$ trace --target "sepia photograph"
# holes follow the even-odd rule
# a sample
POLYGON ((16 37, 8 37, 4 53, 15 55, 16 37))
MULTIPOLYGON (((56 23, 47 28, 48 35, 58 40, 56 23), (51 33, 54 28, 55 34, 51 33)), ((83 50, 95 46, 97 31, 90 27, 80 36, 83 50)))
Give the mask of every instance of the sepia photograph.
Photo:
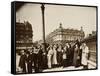
POLYGON ((15 5, 16 20, 15 27, 15 39, 16 51, 15 49, 16 57, 15 56, 16 64, 16 74, 42 73, 49 72, 59 72, 63 71, 68 72, 66 71, 86 70, 96 70, 98 66, 97 65, 97 6, 82 5, 62 4, 43 3, 25 2, 16 2, 15 5))

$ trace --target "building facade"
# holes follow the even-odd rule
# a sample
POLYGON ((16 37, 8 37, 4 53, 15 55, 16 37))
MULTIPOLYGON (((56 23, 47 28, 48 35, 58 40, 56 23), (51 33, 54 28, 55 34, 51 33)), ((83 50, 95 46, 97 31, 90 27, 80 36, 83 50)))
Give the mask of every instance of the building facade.
POLYGON ((23 23, 17 22, 16 23, 16 50, 26 49, 31 47, 33 42, 32 40, 33 34, 32 25, 27 21, 23 23))
POLYGON ((46 43, 53 44, 65 44, 67 42, 72 42, 77 40, 77 39, 81 40, 85 38, 84 37, 85 35, 83 30, 81 26, 81 29, 80 30, 70 29, 66 29, 62 27, 62 24, 60 24, 59 28, 50 33, 46 38, 46 43))

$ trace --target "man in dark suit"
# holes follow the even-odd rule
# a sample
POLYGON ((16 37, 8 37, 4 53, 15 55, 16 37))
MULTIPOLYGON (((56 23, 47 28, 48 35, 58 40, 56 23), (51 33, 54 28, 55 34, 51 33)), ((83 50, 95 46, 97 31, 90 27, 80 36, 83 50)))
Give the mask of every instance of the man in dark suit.
POLYGON ((32 49, 27 50, 29 51, 29 54, 27 58, 27 63, 28 73, 32 73, 32 65, 34 60, 33 57, 34 59, 34 54, 32 53, 32 49))
POLYGON ((20 61, 19 62, 19 66, 22 70, 22 73, 26 73, 26 69, 27 57, 24 50, 22 50, 21 53, 20 61))

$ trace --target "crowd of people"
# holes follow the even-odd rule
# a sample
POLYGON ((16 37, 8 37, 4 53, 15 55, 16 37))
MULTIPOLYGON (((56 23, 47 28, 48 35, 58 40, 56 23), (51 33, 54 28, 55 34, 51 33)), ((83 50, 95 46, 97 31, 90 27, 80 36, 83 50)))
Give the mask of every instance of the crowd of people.
POLYGON ((89 50, 86 44, 85 43, 81 43, 78 41, 77 41, 73 43, 66 43, 65 45, 57 44, 51 44, 45 47, 46 49, 45 51, 43 45, 34 46, 30 49, 25 50, 21 50, 20 55, 17 53, 16 53, 19 58, 17 57, 18 58, 17 61, 18 64, 16 64, 19 68, 16 68, 18 72, 20 68, 20 70, 23 73, 32 73, 34 69, 34 72, 41 72, 45 69, 48 69, 60 67, 62 68, 70 66, 75 66, 75 68, 81 66, 83 66, 84 69, 88 69, 87 64, 87 63, 89 56, 89 50))

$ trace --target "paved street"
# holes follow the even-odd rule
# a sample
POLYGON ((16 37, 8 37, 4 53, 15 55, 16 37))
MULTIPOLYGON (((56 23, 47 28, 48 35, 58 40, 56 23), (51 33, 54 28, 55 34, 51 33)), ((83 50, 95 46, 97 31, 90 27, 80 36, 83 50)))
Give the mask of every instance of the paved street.
MULTIPOLYGON (((67 67, 63 67, 65 68, 61 67, 48 69, 43 70, 43 72, 49 72, 60 71, 73 70, 78 70, 83 69, 83 66, 82 66, 75 68, 74 66, 71 66, 67 67)), ((34 69, 33 68, 32 73, 34 73, 34 69)), ((18 73, 22 73, 20 70, 18 73)))
POLYGON ((75 68, 74 66, 70 66, 68 67, 64 67, 66 68, 61 67, 57 68, 47 69, 43 70, 43 72, 55 71, 59 71, 72 70, 79 70, 84 68, 82 66, 75 68))

